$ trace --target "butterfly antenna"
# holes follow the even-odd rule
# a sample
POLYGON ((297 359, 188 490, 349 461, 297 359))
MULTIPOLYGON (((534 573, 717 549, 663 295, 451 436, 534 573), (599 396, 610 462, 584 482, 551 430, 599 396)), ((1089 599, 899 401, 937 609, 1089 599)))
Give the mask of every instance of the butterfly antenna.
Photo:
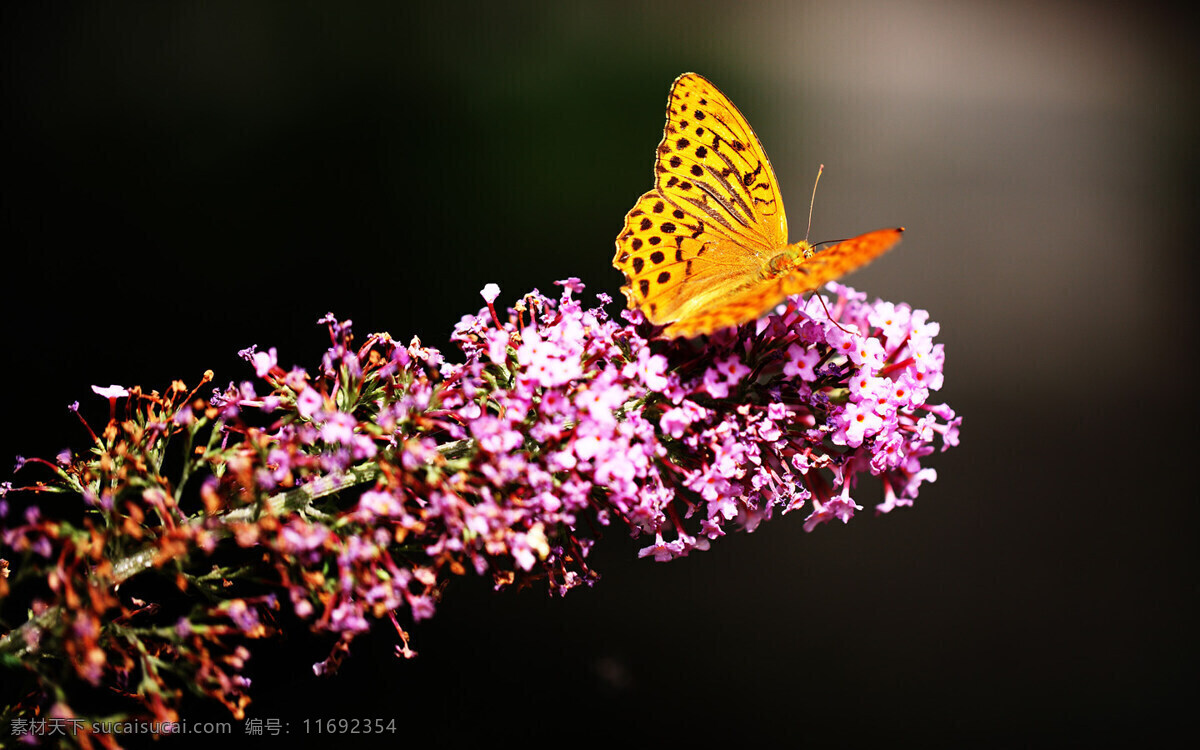
POLYGON ((819 167, 817 176, 814 182, 814 187, 811 200, 810 201, 810 211, 808 219, 808 227, 806 231, 806 236, 805 240, 807 243, 811 227, 811 223, 814 204, 815 206, 815 194, 820 177, 823 171, 824 166, 822 163, 819 167))
MULTIPOLYGON (((810 209, 805 242, 807 242, 811 229, 811 223, 817 186, 824 167, 822 163, 819 167, 817 176, 814 182, 814 186, 810 203, 810 209)), ((833 320, 829 312, 824 299, 820 294, 818 290, 814 290, 814 293, 820 301, 828 319, 837 327, 847 334, 852 333, 833 320)))

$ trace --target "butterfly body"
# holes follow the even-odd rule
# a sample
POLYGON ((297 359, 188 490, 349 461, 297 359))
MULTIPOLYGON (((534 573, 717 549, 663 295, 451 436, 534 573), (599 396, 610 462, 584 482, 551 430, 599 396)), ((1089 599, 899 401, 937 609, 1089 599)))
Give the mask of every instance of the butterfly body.
POLYGON ((643 195, 627 215, 624 228, 617 239, 613 265, 627 277, 622 290, 631 308, 638 308, 669 337, 694 336, 754 320, 791 295, 810 291, 881 254, 898 241, 901 229, 879 230, 818 251, 806 241, 788 244, 787 219, 773 169, 756 135, 733 103, 703 77, 691 72, 678 77, 671 88, 664 136, 657 149, 654 189, 643 195))

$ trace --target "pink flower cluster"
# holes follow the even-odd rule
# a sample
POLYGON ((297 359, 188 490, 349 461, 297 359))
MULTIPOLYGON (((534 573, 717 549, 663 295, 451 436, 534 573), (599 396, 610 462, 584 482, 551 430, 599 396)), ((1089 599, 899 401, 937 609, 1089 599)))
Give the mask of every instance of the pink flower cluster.
MULTIPOLYGON (((926 312, 875 300, 836 283, 825 287, 831 297, 793 298, 762 319, 700 339, 662 340, 639 313, 625 311, 621 323, 606 315, 607 294, 592 308, 580 303, 581 283, 569 278, 556 299, 531 291, 500 315, 494 284, 483 290, 486 307, 458 322, 451 338, 464 357, 456 364, 414 338, 407 347, 380 333, 355 346, 349 323, 325 316, 332 343, 316 372, 281 368, 276 349, 242 351, 259 380, 228 385, 205 403, 179 382, 162 395, 136 387, 96 389, 110 404, 110 421, 86 452, 20 462, 52 470, 55 480, 0 492, 58 490, 78 496, 89 512, 82 526, 71 526, 29 507, 24 522, 0 530, 0 569, 15 552, 12 580, 0 576, 0 601, 16 585, 36 587, 33 618, 0 641, 0 656, 50 650, 88 657, 81 678, 89 684, 137 681, 135 655, 173 648, 175 675, 240 712, 249 700, 240 670, 245 659, 238 640, 271 637, 283 602, 314 630, 337 634, 337 644, 317 672, 334 671, 355 637, 385 617, 397 628, 402 656, 413 656, 399 618, 404 609, 413 620, 431 617, 448 575, 490 574, 498 587, 544 579, 557 594, 598 578, 586 562, 598 528, 614 524, 648 540, 640 555, 666 560, 704 549, 732 529, 753 530, 776 512, 805 511, 805 529, 861 511, 861 477, 877 476, 883 488, 878 513, 911 504, 922 484, 937 477, 922 459, 958 443, 959 416, 929 397, 942 386, 943 349, 926 312), (152 619, 157 606, 126 595, 130 578, 167 563, 200 593, 194 610, 166 629, 152 619), (209 575, 233 546, 253 551, 252 586, 209 575), (177 478, 162 474, 164 452, 171 441, 183 441, 184 467, 177 478), (119 619, 125 624, 110 633, 101 624, 119 619), (198 481, 198 502, 183 487, 198 481)), ((179 694, 157 673, 162 697, 179 694)), ((152 709, 169 712, 169 698, 152 709)))
POLYGON ((626 326, 609 319, 601 307, 587 309, 573 296, 583 288, 571 278, 557 302, 536 293, 525 296, 501 322, 490 299, 488 309, 460 321, 453 338, 467 356, 466 364, 443 367, 443 374, 461 384, 460 396, 442 402, 460 416, 463 426, 450 432, 452 437, 472 437, 478 446, 466 471, 475 483, 470 498, 459 498, 455 513, 478 523, 476 551, 507 550, 526 571, 540 559, 565 589, 574 582, 562 563, 563 549, 532 545, 523 533, 560 540, 577 538, 581 514, 591 507, 602 524, 615 518, 656 540, 641 553, 665 560, 707 547, 733 524, 750 531, 775 511, 809 510, 806 531, 834 517, 847 521, 860 506, 849 495, 863 472, 882 478, 881 513, 912 502, 922 482, 935 479, 935 470, 920 465, 938 435, 944 448, 957 443, 960 420, 947 405, 928 405, 929 394, 941 386, 943 351, 926 313, 884 302, 865 303, 865 296, 838 284, 828 286, 836 296, 828 313, 818 298, 791 300, 781 312, 701 341, 656 341, 638 314, 626 313, 626 326))
MULTIPOLYGON (((836 517, 845 522, 861 507, 850 495, 865 472, 882 479, 880 513, 912 503, 921 484, 937 475, 920 460, 932 452, 938 435, 943 449, 957 443, 959 421, 949 406, 926 403, 942 381, 943 351, 926 313, 866 298, 849 288, 831 283, 832 300, 796 298, 759 321, 700 340, 657 340, 639 313, 624 312, 625 324, 609 318, 602 304, 586 308, 577 297, 584 287, 569 278, 557 300, 532 291, 500 316, 495 308, 498 288, 484 289, 486 307, 458 322, 451 338, 466 357, 457 364, 415 339, 407 348, 380 334, 352 349, 348 324, 326 317, 333 341, 320 378, 279 370, 274 353, 242 352, 275 390, 260 400, 249 382, 213 398, 231 413, 244 406, 294 411, 279 422, 268 455, 252 481, 261 489, 304 482, 367 462, 383 467, 372 487, 343 518, 336 534, 299 516, 283 522, 278 535, 255 539, 312 566, 336 558, 341 585, 316 600, 303 585, 293 585, 290 599, 302 615, 325 605, 321 627, 346 632, 366 630, 368 611, 379 615, 407 604, 415 618, 432 616, 435 586, 445 568, 493 575, 497 586, 544 577, 559 594, 597 577, 586 563, 595 527, 620 522, 633 534, 653 540, 640 554, 664 561, 706 548, 732 528, 751 530, 777 511, 807 510, 806 531, 836 517), (393 553, 396 540, 408 543, 402 556, 393 553)), ((217 494, 232 496, 240 490, 231 484, 217 494)))

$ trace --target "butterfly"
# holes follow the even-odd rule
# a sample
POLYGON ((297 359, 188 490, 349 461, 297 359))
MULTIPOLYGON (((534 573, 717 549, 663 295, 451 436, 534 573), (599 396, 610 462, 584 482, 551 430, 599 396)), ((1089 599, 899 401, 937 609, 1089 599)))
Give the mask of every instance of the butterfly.
POLYGON ((897 244, 903 228, 881 229, 817 250, 807 240, 788 245, 787 220, 774 171, 759 140, 738 108, 707 79, 691 72, 675 79, 670 92, 663 138, 657 149, 654 188, 640 197, 625 219, 625 226, 617 238, 613 265, 625 275, 624 294, 631 309, 640 309, 651 323, 665 326, 661 335, 669 338, 692 337, 757 319, 791 295, 806 293, 865 264, 897 244))

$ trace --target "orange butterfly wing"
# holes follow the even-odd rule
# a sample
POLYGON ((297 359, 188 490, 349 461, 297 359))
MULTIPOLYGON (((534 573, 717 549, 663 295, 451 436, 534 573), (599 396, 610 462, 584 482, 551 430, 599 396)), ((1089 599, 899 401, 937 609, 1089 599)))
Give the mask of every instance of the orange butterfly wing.
POLYGON ((868 263, 898 243, 905 228, 899 227, 873 231, 820 250, 801 262, 788 274, 782 277, 785 295, 800 294, 817 289, 827 283, 868 263))
POLYGON ((789 296, 813 291, 848 272, 864 265, 891 248, 899 241, 903 228, 878 230, 844 241, 814 254, 797 265, 790 272, 743 286, 714 304, 674 321, 664 329, 664 335, 671 337, 691 337, 755 320, 781 303, 789 296))
POLYGON ((655 188, 641 197, 626 217, 625 226, 617 239, 613 265, 627 277, 622 290, 631 308, 640 308, 652 324, 667 325, 664 336, 692 336, 755 319, 780 302, 786 295, 810 290, 881 253, 896 242, 897 230, 884 230, 842 243, 814 256, 807 242, 788 247, 786 216, 774 171, 759 140, 738 108, 704 77, 689 72, 676 79, 670 92, 664 136, 656 151, 655 188))

